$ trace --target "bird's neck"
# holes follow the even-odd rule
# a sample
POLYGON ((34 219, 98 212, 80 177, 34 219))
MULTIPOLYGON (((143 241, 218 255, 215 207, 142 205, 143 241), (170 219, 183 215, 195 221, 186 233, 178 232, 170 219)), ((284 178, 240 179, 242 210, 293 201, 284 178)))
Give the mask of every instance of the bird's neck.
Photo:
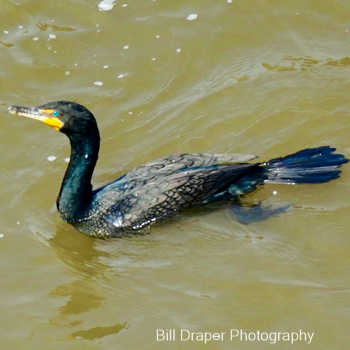
POLYGON ((71 145, 71 155, 69 164, 64 177, 59 195, 57 199, 57 207, 63 219, 68 222, 72 223, 80 221, 87 217, 92 197, 92 190, 91 179, 98 157, 100 142, 98 130, 87 136, 89 137, 76 134, 68 135, 71 145))

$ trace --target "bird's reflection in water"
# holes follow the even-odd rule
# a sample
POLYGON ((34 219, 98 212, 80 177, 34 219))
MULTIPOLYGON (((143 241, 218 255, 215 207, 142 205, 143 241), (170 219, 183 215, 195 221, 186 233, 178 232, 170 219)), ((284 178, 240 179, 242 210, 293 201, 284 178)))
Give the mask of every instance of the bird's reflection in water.
MULTIPOLYGON (((109 280, 107 275, 110 270, 108 266, 100 262, 101 258, 108 258, 109 254, 97 249, 99 242, 84 235, 77 232, 66 224, 63 223, 58 226, 56 234, 48 240, 50 245, 55 251, 58 257, 68 269, 73 278, 71 282, 61 284, 50 293, 52 297, 57 298, 61 301, 66 300, 65 304, 57 308, 55 316, 50 319, 50 324, 60 328, 67 328, 75 330, 64 337, 64 340, 79 339, 92 340, 101 338, 108 335, 116 334, 127 327, 127 322, 124 320, 115 324, 110 325, 103 323, 103 319, 97 319, 94 327, 84 329, 84 319, 80 316, 94 310, 100 313, 105 306, 106 301, 103 293, 99 292, 101 285, 108 285, 109 280)), ((111 271, 115 277, 118 272, 111 271)), ((115 312, 117 316, 117 310, 115 312)))
POLYGON ((106 336, 119 333, 123 329, 127 328, 127 322, 122 323, 124 324, 117 324, 112 326, 106 327, 95 327, 87 330, 83 330, 72 333, 73 334, 69 335, 75 339, 78 339, 93 340, 102 338, 106 336))

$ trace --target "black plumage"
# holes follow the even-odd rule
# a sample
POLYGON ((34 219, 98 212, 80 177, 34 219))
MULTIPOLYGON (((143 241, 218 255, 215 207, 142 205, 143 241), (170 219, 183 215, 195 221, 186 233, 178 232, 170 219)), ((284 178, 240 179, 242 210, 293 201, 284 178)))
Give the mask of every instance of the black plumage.
POLYGON ((349 161, 343 155, 334 153, 335 149, 325 146, 313 149, 306 149, 288 156, 271 160, 265 163, 247 163, 256 157, 249 155, 206 154, 184 154, 167 157, 150 162, 131 171, 115 181, 97 190, 92 190, 91 179, 98 157, 100 138, 96 121, 92 113, 83 106, 73 102, 59 101, 31 108, 13 106, 8 109, 10 113, 39 120, 66 134, 71 142, 71 159, 65 174, 57 201, 57 207, 63 219, 81 231, 90 235, 105 237, 117 237, 126 232, 137 231, 149 226, 160 219, 199 205, 220 200, 231 200, 250 192, 266 182, 291 183, 317 183, 326 182, 338 177, 340 173, 339 167, 349 161))

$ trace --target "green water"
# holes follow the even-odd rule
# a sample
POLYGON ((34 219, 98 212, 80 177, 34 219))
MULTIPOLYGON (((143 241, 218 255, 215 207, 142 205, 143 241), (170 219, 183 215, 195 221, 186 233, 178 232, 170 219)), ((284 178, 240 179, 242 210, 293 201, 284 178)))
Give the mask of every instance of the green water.
POLYGON ((207 349, 348 349, 350 294, 349 166, 345 166, 341 178, 328 184, 291 186, 269 185, 248 199, 294 204, 286 214, 247 227, 238 223, 227 208, 185 215, 175 222, 155 227, 149 235, 119 240, 104 241, 88 238, 61 221, 55 209, 55 201, 69 156, 69 143, 65 136, 40 123, 6 114, 8 105, 37 105, 54 100, 73 100, 85 105, 94 113, 99 123, 102 140, 100 157, 94 178, 94 186, 102 185, 135 166, 165 155, 184 152, 246 153, 258 155, 265 160, 309 147, 332 144, 349 157, 350 2, 343 0, 265 1, 221 0, 183 1, 145 0, 116 2, 109 11, 99 11, 99 1, 0 0, 0 145, 1 149, 0 170, 0 277, 0 339, 2 349, 207 349), (274 345, 267 341, 243 341, 226 338, 222 341, 156 341, 157 329, 189 330, 193 332, 228 332, 235 328, 247 332, 314 332, 312 343, 280 341, 274 345), (187 20, 189 14, 197 14, 197 20, 187 20))

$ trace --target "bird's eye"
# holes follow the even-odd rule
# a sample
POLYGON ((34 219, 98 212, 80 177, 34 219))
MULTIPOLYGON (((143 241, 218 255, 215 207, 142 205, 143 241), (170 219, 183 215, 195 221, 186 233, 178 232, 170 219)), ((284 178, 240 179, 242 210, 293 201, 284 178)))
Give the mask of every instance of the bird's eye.
POLYGON ((52 112, 52 115, 55 117, 59 116, 59 112, 56 110, 52 112))

